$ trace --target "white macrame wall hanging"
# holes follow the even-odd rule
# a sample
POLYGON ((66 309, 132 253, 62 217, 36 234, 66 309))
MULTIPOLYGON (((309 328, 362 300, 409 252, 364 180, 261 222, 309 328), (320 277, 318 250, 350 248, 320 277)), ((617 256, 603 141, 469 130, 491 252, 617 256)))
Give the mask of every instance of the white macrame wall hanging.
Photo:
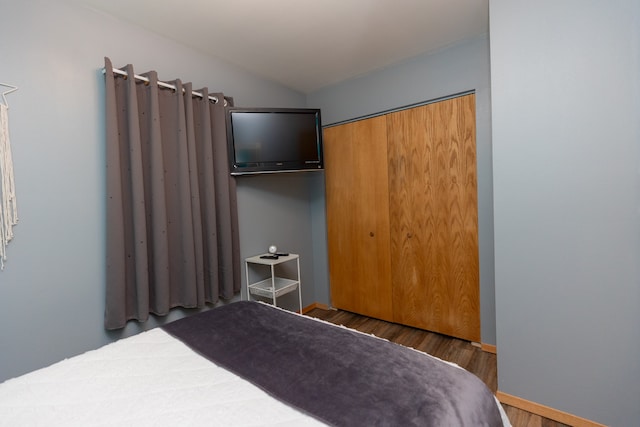
POLYGON ((4 264, 7 258, 6 249, 7 245, 13 237, 13 226, 17 224, 18 220, 14 177, 12 156, 9 135, 8 110, 8 105, 5 95, 18 89, 17 87, 1 83, 0 86, 10 87, 10 89, 2 93, 2 101, 0 104, 0 197, 1 201, 0 208, 0 269, 4 269, 4 264))

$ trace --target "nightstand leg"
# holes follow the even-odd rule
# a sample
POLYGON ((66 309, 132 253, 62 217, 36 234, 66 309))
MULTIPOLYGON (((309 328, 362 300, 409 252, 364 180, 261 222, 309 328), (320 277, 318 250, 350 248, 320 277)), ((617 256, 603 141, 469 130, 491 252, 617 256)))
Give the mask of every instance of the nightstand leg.
POLYGON ((297 263, 297 275, 298 283, 299 303, 299 313, 302 314, 302 306, 301 287, 301 282, 300 271, 299 258, 296 259, 297 263))
POLYGON ((275 273, 275 267, 273 263, 271 266, 271 273, 272 287, 271 285, 272 291, 272 297, 273 305, 276 306, 276 292, 275 273))
POLYGON ((249 282, 250 284, 249 277, 249 269, 248 267, 249 263, 245 261, 245 268, 246 278, 245 276, 246 282, 245 281, 246 296, 248 302, 249 300, 250 302, 251 298, 249 290, 249 282))

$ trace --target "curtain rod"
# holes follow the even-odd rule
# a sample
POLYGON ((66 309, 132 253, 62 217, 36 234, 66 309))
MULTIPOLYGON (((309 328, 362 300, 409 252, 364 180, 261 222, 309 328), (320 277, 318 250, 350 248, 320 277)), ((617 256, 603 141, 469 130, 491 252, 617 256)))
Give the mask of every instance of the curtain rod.
MULTIPOLYGON (((160 81, 158 81, 157 84, 162 87, 174 90, 175 91, 177 89, 176 86, 171 84, 160 81)), ((124 76, 128 76, 127 72, 119 69, 113 68, 112 71, 114 74, 118 74, 124 76)), ((148 78, 140 75, 134 74, 134 78, 148 83, 151 81, 148 78)), ((219 102, 218 98, 214 96, 208 96, 209 100, 215 103, 219 102)), ((199 92, 192 91, 192 95, 199 96, 197 97, 203 98, 203 94, 199 92)), ((224 105, 227 106, 227 102, 225 98, 224 105)), ((103 73, 106 73, 106 69, 103 68, 103 73)))

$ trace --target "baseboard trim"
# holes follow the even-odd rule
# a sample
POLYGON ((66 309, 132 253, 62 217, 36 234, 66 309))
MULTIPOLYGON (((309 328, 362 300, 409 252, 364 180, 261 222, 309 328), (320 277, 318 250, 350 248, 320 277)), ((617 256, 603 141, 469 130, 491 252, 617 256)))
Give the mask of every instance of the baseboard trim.
POLYGON ((314 309, 319 308, 317 309, 329 310, 329 306, 324 304, 319 303, 315 302, 317 303, 313 303, 307 306, 302 309, 302 314, 304 314, 314 309))
POLYGON ((500 402, 537 415, 571 426, 580 427, 607 427, 605 425, 592 421, 567 413, 555 409, 550 407, 533 402, 502 392, 498 390, 496 396, 500 402))
POLYGON ((489 344, 481 343, 481 349, 486 352, 494 354, 497 354, 497 347, 494 345, 489 344))

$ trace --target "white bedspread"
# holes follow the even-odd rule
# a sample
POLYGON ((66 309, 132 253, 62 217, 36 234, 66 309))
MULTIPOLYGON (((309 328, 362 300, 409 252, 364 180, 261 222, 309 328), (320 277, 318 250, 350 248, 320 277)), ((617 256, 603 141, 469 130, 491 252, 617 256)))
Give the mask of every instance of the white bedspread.
POLYGON ((323 423, 280 402, 250 383, 208 361, 162 330, 156 328, 13 379, 0 384, 0 426, 14 427, 23 426, 232 426, 317 426, 323 423))

